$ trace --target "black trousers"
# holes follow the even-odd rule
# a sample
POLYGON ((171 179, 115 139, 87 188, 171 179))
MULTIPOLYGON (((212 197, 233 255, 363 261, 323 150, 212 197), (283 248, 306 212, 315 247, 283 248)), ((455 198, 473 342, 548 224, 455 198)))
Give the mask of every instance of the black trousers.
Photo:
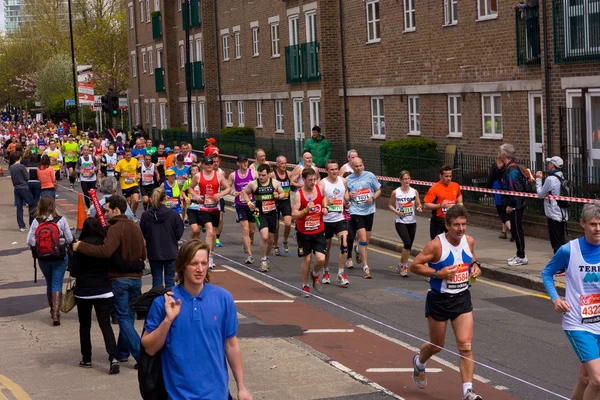
POLYGON ((559 248, 567 242, 565 236, 566 226, 566 222, 562 221, 560 222, 550 218, 548 218, 548 227, 550 242, 555 254, 559 248))
POLYGON ((91 331, 92 313, 92 306, 95 310, 96 315, 104 340, 106 350, 109 356, 109 360, 118 359, 118 351, 114 333, 112 329, 110 318, 112 310, 113 298, 93 299, 84 299, 76 298, 76 302, 80 327, 80 344, 82 357, 83 361, 91 361, 92 357, 91 331))
POLYGON ((448 232, 447 231, 445 224, 445 220, 434 216, 432 216, 430 220, 430 236, 431 240, 432 240, 437 236, 442 233, 448 232))
POLYGON ((89 191, 96 188, 96 181, 92 181, 90 182, 81 180, 81 186, 84 197, 84 200, 87 208, 89 208, 91 204, 91 200, 89 197, 89 191))
POLYGON ((517 257, 521 258, 525 258, 525 239, 523 227, 523 217, 524 209, 514 209, 509 215, 511 223, 511 233, 516 245, 517 252, 516 253, 517 257))

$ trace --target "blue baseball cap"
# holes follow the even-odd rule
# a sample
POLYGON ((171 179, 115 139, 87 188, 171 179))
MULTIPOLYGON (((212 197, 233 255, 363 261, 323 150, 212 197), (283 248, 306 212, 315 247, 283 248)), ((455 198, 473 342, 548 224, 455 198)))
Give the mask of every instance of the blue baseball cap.
POLYGON ((166 147, 165 150, 165 152, 170 152, 173 150, 169 147, 166 147))

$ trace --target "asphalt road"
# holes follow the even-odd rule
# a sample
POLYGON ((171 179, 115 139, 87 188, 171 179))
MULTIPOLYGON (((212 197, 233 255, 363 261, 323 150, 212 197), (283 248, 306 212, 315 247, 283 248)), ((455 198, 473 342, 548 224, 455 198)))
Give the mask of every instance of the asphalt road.
MULTIPOLYGON (((473 346, 476 361, 484 365, 477 365, 475 371, 481 380, 519 399, 545 399, 568 398, 575 383, 579 363, 560 326, 561 316, 554 311, 550 302, 538 293, 480 278, 471 289, 474 307, 475 331, 473 346)), ((413 347, 418 347, 428 336, 424 307, 428 284, 424 279, 413 275, 405 279, 393 272, 399 255, 372 246, 369 253, 369 263, 373 276, 372 280, 362 280, 360 268, 346 270, 351 287, 342 288, 334 284, 322 286, 322 299, 314 298, 301 300, 350 323, 413 347)), ((217 249, 216 264, 225 264, 282 290, 297 295, 301 284, 299 273, 299 259, 295 253, 295 242, 290 239, 290 254, 279 257, 270 256, 271 266, 269 274, 258 273, 258 245, 254 245, 255 265, 250 267, 243 264, 245 256, 242 251, 239 227, 235 222, 234 213, 228 208, 225 214, 225 227, 221 237, 224 247, 217 249)), ((458 356, 444 351, 438 355, 442 360, 454 366, 458 366, 458 356)), ((452 332, 449 328, 445 347, 452 352, 457 352, 452 332)), ((76 202, 76 195, 59 190, 60 197, 76 202)), ((337 259, 333 253, 331 263, 331 275, 335 277, 337 259)), ((429 380, 437 379, 434 374, 430 374, 429 380)), ((186 229, 184 238, 188 237, 190 229, 186 229)), ((475 248, 476 254, 486 250, 475 248)), ((372 368, 385 367, 373 364, 372 368)), ((406 365, 411 366, 410 360, 406 360, 406 365)))

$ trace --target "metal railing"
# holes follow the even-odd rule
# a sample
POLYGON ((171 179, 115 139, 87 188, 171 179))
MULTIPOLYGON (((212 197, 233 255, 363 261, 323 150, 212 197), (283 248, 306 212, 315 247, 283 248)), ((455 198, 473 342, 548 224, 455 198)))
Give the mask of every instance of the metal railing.
POLYGON ((311 81, 316 81, 320 80, 321 76, 319 69, 318 57, 319 49, 319 44, 316 42, 310 42, 301 44, 302 68, 302 81, 306 82, 311 81))
POLYGON ((155 68, 154 74, 155 78, 155 89, 157 93, 165 92, 165 83, 164 72, 164 68, 155 68))
POLYGON ((152 35, 153 39, 158 39, 162 37, 162 26, 161 22, 162 20, 160 11, 156 11, 152 13, 152 35))
POLYGON ((515 15, 516 23, 516 53, 518 66, 541 65, 540 48, 540 35, 539 12, 538 8, 532 9, 524 9, 516 10, 515 15))
POLYGON ((302 69, 301 50, 300 45, 285 46, 286 79, 287 84, 298 83, 302 82, 302 69))
POLYGON ((582 0, 575 2, 569 2, 566 0, 552 0, 555 64, 570 63, 596 62, 600 61, 600 2, 593 0, 582 0))

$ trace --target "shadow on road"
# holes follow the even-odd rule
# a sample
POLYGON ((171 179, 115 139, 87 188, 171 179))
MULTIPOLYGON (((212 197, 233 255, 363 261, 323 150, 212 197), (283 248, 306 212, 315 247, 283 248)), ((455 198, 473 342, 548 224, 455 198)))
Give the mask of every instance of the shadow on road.
POLYGON ((35 295, 30 295, 10 297, 0 299, 0 317, 7 317, 21 315, 44 309, 48 307, 48 304, 46 294, 37 294, 35 295))
MULTIPOLYGON (((38 276, 38 282, 34 284, 33 280, 29 281, 21 281, 8 283, 0 285, 0 290, 13 289, 22 289, 34 287, 45 287, 46 285, 45 278, 38 276)), ((40 271, 38 271, 38 275, 42 275, 40 271)))

